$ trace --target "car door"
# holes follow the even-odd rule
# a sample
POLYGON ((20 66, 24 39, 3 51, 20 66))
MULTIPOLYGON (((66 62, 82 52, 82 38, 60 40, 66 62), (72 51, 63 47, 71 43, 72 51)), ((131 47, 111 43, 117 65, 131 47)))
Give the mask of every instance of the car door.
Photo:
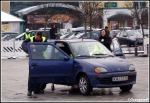
POLYGON ((112 45, 111 43, 112 48, 111 46, 113 52, 115 56, 117 56, 121 58, 124 58, 125 60, 125 56, 123 52, 121 47, 117 38, 113 38, 112 41, 112 45))
POLYGON ((73 59, 71 58, 64 52, 59 48, 53 44, 51 43, 33 42, 28 44, 29 60, 29 75, 33 81, 33 82, 42 83, 51 83, 60 84, 64 84, 68 83, 68 84, 73 82, 73 71, 72 67, 73 63, 73 59), (32 45, 36 46, 33 48, 30 46, 32 45))
POLYGON ((123 37, 123 44, 127 45, 128 43, 129 38, 127 32, 124 32, 123 37))

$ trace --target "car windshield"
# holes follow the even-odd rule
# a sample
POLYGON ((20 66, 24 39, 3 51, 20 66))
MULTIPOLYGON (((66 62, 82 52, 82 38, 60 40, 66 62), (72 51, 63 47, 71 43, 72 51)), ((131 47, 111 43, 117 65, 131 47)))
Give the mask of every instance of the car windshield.
POLYGON ((71 33, 65 37, 63 38, 68 38, 74 34, 75 33, 71 33))
MULTIPOLYGON (((78 33, 75 37, 75 38, 79 38, 85 34, 86 33, 78 33)), ((88 32, 87 33, 88 35, 88 32)))
POLYGON ((98 41, 94 41, 88 42, 90 41, 83 41, 85 42, 80 42, 70 43, 71 46, 73 50, 76 57, 89 57, 91 56, 94 57, 92 56, 96 57, 94 56, 98 57, 109 56, 113 56, 113 54, 103 45, 99 42, 98 41))
POLYGON ((127 31, 127 34, 130 36, 137 36, 138 37, 143 35, 140 33, 141 32, 130 30, 132 31, 127 31))

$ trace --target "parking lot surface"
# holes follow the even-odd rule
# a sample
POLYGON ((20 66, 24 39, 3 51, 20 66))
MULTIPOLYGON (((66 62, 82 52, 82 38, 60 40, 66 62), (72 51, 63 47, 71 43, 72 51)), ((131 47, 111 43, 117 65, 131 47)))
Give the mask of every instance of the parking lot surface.
POLYGON ((118 88, 106 88, 103 90, 100 88, 94 88, 92 93, 90 95, 86 96, 81 95, 77 90, 72 91, 70 86, 56 85, 55 86, 55 91, 51 91, 51 84, 48 84, 45 90, 45 94, 37 94, 35 95, 31 98, 27 97, 27 91, 28 71, 28 58, 24 59, 2 59, 1 70, 1 77, 2 75, 1 82, 1 98, 3 102, 8 101, 14 101, 18 102, 19 101, 23 102, 28 101, 47 101, 51 102, 56 101, 62 102, 69 101, 73 101, 77 102, 82 101, 92 101, 96 102, 109 101, 113 101, 111 102, 118 101, 124 101, 131 102, 137 100, 143 99, 144 100, 149 101, 149 75, 149 58, 147 57, 133 57, 135 56, 131 54, 127 56, 126 55, 126 60, 134 64, 136 68, 137 74, 137 83, 135 84, 130 92, 123 92, 118 88))

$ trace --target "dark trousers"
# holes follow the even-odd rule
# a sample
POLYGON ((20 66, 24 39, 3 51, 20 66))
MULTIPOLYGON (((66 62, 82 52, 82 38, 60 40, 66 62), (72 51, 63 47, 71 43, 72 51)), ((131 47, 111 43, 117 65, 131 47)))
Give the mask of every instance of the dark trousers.
POLYGON ((40 84, 38 83, 32 83, 31 79, 32 78, 28 77, 28 91, 30 92, 35 91, 39 91, 40 89, 40 84))

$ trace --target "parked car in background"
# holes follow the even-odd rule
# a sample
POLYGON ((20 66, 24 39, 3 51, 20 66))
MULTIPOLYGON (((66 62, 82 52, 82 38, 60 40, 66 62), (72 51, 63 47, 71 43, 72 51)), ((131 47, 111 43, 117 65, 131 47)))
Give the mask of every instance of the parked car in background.
POLYGON ((2 36, 1 40, 4 41, 8 41, 12 39, 13 39, 19 35, 19 33, 15 32, 2 32, 1 35, 2 36))
MULTIPOLYGON (((149 37, 149 29, 143 29, 144 32, 144 36, 149 37)), ((142 34, 142 29, 137 29, 141 34, 142 34)))
POLYGON ((39 30, 50 30, 52 28, 39 28, 39 30))
MULTIPOLYGON (((35 35, 37 31, 41 31, 44 37, 45 36, 46 38, 50 38, 49 30, 47 30, 43 31, 45 30, 30 30, 29 32, 31 36, 34 36, 35 35), (46 31, 46 33, 45 35, 45 31, 46 31)), ((21 34, 16 37, 15 40, 23 40, 23 39, 25 32, 21 34)))
MULTIPOLYGON (((70 40, 56 40, 45 43, 46 42, 36 42, 28 43, 29 61, 29 72, 30 72, 29 76, 30 76, 33 83, 40 83, 40 89, 43 90, 45 89, 47 84, 50 83, 55 83, 53 84, 72 86, 76 85, 78 88, 81 94, 85 95, 90 94, 93 90, 93 88, 107 88, 118 87, 123 91, 130 91, 135 83, 136 83, 136 75, 137 73, 133 64, 120 57, 121 55, 125 55, 121 52, 121 48, 119 45, 111 45, 113 46, 113 50, 114 54, 110 51, 102 44, 99 42, 95 40, 89 39, 74 39, 70 40), (39 56, 39 53, 42 54, 43 50, 40 49, 41 47, 44 48, 47 58, 43 58, 43 56, 39 56), (35 45, 38 49, 34 51, 33 50, 30 45, 35 45), (38 52, 38 53, 34 53, 34 52, 38 52)), ((117 40, 113 40, 113 44, 114 42, 116 44, 117 40)))
POLYGON ((132 27, 119 27, 119 30, 132 30, 132 27))
POLYGON ((115 38, 120 31, 121 30, 110 30, 110 36, 113 38, 115 38))
POLYGON ((78 33, 81 33, 79 32, 71 32, 69 36, 68 34, 64 39, 71 39, 75 37, 78 33))
MULTIPOLYGON (((90 32, 88 32, 87 31, 86 36, 84 32, 80 33, 79 32, 76 36, 75 35, 73 39, 79 39, 83 38, 86 39, 90 39, 90 32)), ((98 31, 92 31, 92 39, 97 40, 98 40, 99 35, 100 37, 100 32, 98 31)))
POLYGON ((124 31, 120 31, 117 36, 117 38, 119 41, 120 45, 126 45, 130 47, 133 46, 135 46, 135 44, 140 45, 144 44, 143 43, 143 38, 141 37, 143 37, 141 33, 136 30, 122 30, 124 31))

